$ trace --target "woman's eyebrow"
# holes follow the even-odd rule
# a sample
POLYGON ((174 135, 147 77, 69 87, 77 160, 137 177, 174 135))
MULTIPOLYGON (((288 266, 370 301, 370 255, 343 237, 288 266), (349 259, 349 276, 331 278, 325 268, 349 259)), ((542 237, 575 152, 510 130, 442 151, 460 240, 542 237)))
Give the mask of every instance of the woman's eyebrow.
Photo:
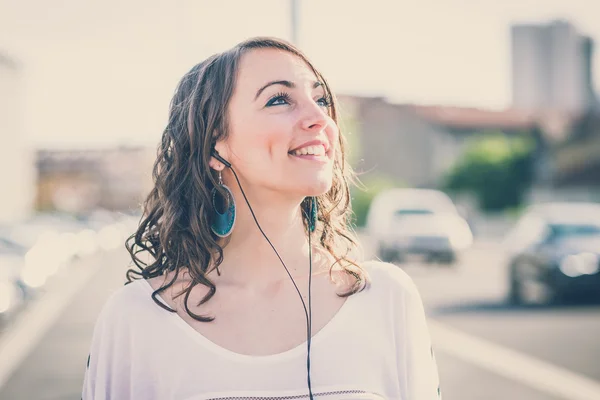
MULTIPOLYGON (((263 91, 270 86, 277 85, 281 85, 286 87, 292 89, 296 87, 296 83, 286 80, 275 80, 277 81, 273 81, 269 82, 260 88, 257 92, 254 100, 258 99, 258 98, 263 91)), ((323 86, 323 83, 319 81, 315 81, 313 85, 313 89, 323 86)))

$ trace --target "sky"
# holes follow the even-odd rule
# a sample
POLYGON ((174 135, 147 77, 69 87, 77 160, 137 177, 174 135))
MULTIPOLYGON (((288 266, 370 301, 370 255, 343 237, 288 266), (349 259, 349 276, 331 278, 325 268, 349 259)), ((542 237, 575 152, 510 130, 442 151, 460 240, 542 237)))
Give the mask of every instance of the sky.
MULTIPOLYGON (((249 36, 270 35, 291 39, 290 0, 89 0, 0 0, 0 51, 17 60, 20 64, 18 101, 24 136, 35 147, 79 147, 146 144, 156 145, 166 122, 169 102, 179 78, 195 64, 213 53, 224 50, 249 36)), ((337 93, 386 96, 393 102, 471 106, 500 109, 510 106, 510 23, 544 23, 558 18, 570 20, 579 31, 600 41, 600 0, 580 0, 298 0, 300 4, 298 44, 324 73, 337 93)), ((594 65, 596 89, 600 90, 600 54, 597 50, 594 65)))

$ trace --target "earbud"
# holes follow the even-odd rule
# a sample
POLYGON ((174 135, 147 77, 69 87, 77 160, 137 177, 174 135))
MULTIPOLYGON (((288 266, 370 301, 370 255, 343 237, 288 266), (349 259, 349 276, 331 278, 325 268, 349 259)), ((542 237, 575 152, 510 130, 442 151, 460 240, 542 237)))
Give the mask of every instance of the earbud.
POLYGON ((226 167, 231 168, 231 164, 218 154, 218 152, 214 149, 213 148, 211 155, 226 166, 226 167))

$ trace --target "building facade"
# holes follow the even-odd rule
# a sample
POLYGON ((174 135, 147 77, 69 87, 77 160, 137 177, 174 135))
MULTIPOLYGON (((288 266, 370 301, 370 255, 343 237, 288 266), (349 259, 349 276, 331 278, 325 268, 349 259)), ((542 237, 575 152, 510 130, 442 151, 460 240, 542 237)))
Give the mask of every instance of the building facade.
POLYGON ((114 211, 139 211, 142 203, 152 186, 151 172, 155 156, 155 149, 143 147, 118 147, 105 149, 58 150, 40 150, 37 154, 38 178, 36 204, 38 210, 56 210, 73 213, 85 213, 99 208, 114 211))
POLYGON ((514 25, 511 30, 512 48, 512 81, 513 107, 522 110, 534 112, 566 112, 583 113, 595 104, 592 75, 593 42, 591 38, 579 34, 574 26, 565 21, 555 21, 545 25, 514 25))
POLYGON ((433 188, 438 186, 448 171, 463 153, 471 140, 486 132, 501 132, 507 135, 531 135, 536 129, 538 123, 531 114, 515 110, 495 111, 461 107, 441 106, 426 106, 410 104, 394 104, 377 97, 340 96, 342 106, 342 114, 351 113, 359 129, 358 139, 352 143, 357 149, 359 155, 354 167, 361 175, 382 175, 391 179, 400 185, 425 188, 433 188))

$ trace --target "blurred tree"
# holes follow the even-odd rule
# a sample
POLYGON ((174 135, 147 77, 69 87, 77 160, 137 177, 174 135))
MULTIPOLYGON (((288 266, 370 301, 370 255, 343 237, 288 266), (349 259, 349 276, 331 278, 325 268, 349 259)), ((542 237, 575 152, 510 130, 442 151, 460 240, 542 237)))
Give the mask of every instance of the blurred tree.
POLYGON ((444 189, 453 192, 472 192, 477 197, 480 208, 486 211, 498 211, 519 206, 526 191, 530 186, 533 180, 534 154, 534 141, 526 137, 510 138, 500 132, 483 134, 469 144, 464 154, 451 169, 445 178, 444 189))

